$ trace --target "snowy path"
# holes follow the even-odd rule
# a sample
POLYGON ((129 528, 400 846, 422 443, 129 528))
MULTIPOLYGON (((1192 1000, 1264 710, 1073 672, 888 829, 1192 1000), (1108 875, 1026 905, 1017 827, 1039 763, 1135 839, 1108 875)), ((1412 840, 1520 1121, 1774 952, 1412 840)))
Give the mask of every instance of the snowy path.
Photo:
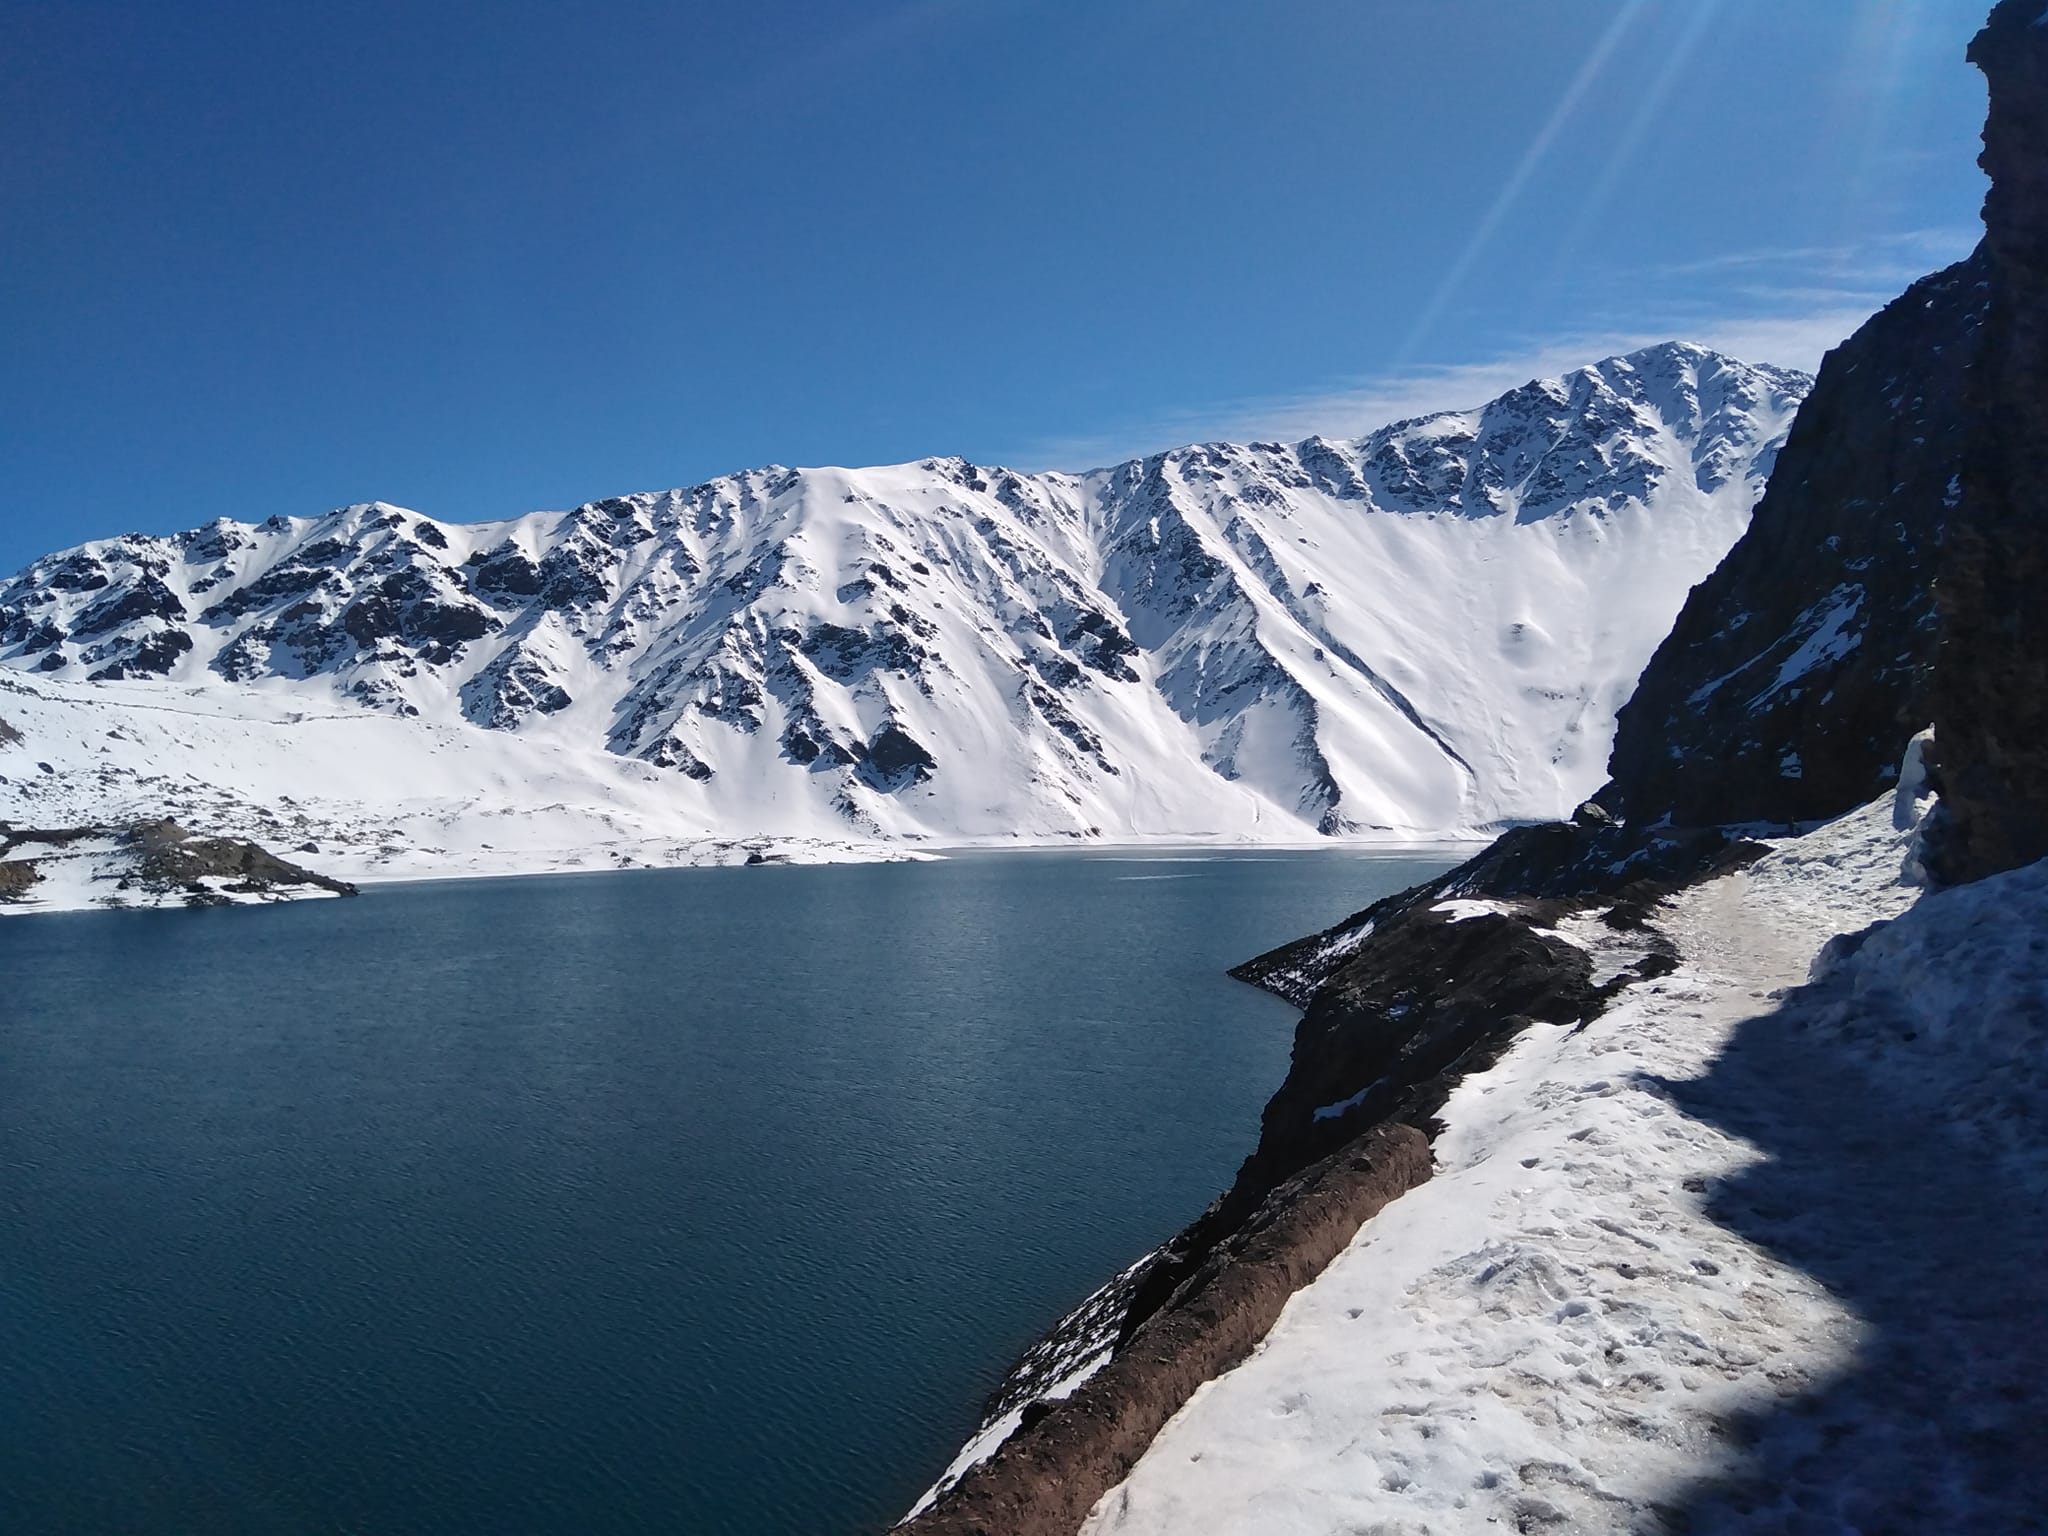
MULTIPOLYGON (((2044 1150, 2037 1073, 2002 1142, 1943 1104, 1938 1079, 1972 1052, 1907 1049, 1858 1024, 1872 1008, 1844 1009, 1856 970, 1779 1002, 1827 938, 1900 913, 1918 893, 1898 879, 1907 844, 1885 804, 1871 807, 1676 901, 1665 917, 1688 962, 1577 1034, 1539 1026, 1449 1101, 1436 1179, 1380 1214, 1318 1282, 1297 1296, 1254 1358, 1200 1392, 1083 1528, 1092 1536, 1133 1533, 1421 1533, 1495 1529, 1606 1532, 2035 1530, 2048 1503, 2048 1458, 2039 1439, 2048 1291, 2041 1208, 2010 1153, 2044 1150)), ((2010 947, 1993 958, 2021 976, 2039 973, 2039 948, 2010 947)), ((2018 982, 1998 993, 2023 1024, 2038 997, 2018 982)))

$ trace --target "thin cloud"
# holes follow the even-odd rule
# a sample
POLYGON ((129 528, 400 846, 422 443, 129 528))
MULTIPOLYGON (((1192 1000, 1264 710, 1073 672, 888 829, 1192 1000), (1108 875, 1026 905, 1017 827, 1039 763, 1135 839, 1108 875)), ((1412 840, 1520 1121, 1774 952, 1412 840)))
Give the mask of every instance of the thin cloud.
POLYGON ((1700 318, 1652 330, 1594 331, 1530 343, 1487 359, 1369 376, 1322 391, 1294 396, 1223 402, 1208 408, 1171 412, 1115 433, 1048 440, 1017 457, 1027 467, 1075 470, 1115 463, 1195 441, 1298 441, 1311 435, 1354 439, 1393 422, 1445 411, 1470 409, 1534 379, 1556 377, 1595 362, 1669 340, 1683 339, 1742 360, 1814 372, 1825 353, 1859 327, 1878 305, 1853 303, 1802 314, 1700 318))
POLYGON ((1876 237, 1854 244, 1814 245, 1727 252, 1685 262, 1661 264, 1654 269, 1661 277, 1707 276, 1743 270, 1776 267, 1837 270, 1891 274, 1906 270, 1917 276, 1933 265, 1957 260, 1974 246, 1982 231, 1972 227, 1954 226, 1907 231, 1876 237))
POLYGON ((1629 316, 1598 316, 1580 331, 1512 340, 1493 357, 1439 366, 1394 366, 1297 395, 1217 401, 1158 413, 1104 433, 1042 440, 1027 446, 1014 461, 1031 467, 1072 469, 1109 464, 1196 441, 1297 441, 1307 436, 1358 437, 1394 421, 1441 411, 1469 409, 1533 379, 1550 377, 1661 341, 1687 340, 1737 358, 1814 372, 1823 356, 1912 281, 1967 254, 1980 231, 1957 227, 1906 231, 1853 244, 1800 246, 1730 252, 1636 272, 1598 273, 1595 288, 1656 293, 1629 316))

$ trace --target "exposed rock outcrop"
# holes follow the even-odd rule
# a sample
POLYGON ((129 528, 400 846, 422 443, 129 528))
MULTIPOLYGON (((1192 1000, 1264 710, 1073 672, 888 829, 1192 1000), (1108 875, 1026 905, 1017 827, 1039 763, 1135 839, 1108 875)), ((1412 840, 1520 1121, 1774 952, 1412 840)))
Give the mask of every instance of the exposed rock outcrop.
POLYGON ((52 878, 72 896, 57 906, 214 906, 289 899, 312 894, 355 895, 355 886, 282 859, 255 843, 239 838, 194 835, 168 818, 118 826, 88 826, 53 829, 22 828, 0 823, 0 905, 42 907, 52 878))
POLYGON ((1930 719, 1936 622, 1932 585, 1945 525, 1953 514, 1968 432, 1964 388, 1982 338, 1989 262, 1981 251, 1915 284, 1826 357, 1747 531, 1716 570, 1694 590, 1618 718, 1604 807, 1637 822, 1669 815, 1679 825, 1801 821, 1838 815, 1884 791, 1903 742, 1930 719))
POLYGON ((188 904, 219 904, 200 895, 261 894, 289 886, 311 887, 338 895, 356 895, 356 886, 283 860, 254 842, 236 838, 195 836, 170 819, 135 824, 121 838, 137 851, 136 870, 141 882, 160 887, 179 887, 187 893, 188 904), (202 884, 209 880, 225 882, 217 892, 202 884))
POLYGON ((1943 813, 1932 847, 1936 874, 1949 881, 1971 879, 2048 857, 2048 523, 2048 32, 2037 0, 2001 0, 1968 52, 1987 77, 1990 99, 1981 164, 1992 180, 1983 210, 1989 303, 1981 355, 1970 385, 1970 429, 1953 534, 1938 586, 1942 628, 1933 707, 1943 813))

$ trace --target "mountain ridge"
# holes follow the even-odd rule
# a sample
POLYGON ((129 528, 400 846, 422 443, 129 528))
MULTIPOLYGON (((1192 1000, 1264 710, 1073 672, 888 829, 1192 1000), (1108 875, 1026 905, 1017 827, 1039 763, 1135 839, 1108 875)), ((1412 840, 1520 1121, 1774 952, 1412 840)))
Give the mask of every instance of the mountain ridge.
POLYGON ((347 701, 377 714, 467 727, 662 774, 678 830, 903 840, 1225 835, 1253 840, 1459 835, 1562 813, 1598 786, 1614 715, 1686 593, 1740 534, 1809 379, 1669 342, 1526 385, 1474 409, 1409 419, 1356 439, 1191 445, 1081 474, 1020 472, 949 457, 865 469, 762 467, 691 486, 472 524, 444 523, 389 504, 92 542, 43 557, 0 586, 0 666, 70 685, 139 684, 347 701))

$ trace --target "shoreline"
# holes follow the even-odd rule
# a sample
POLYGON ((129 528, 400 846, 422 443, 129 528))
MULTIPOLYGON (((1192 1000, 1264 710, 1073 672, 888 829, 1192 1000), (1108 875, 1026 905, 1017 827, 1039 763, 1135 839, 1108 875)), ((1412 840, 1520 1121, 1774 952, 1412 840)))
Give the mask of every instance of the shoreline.
MULTIPOLYGON (((1267 854, 1321 854, 1357 858, 1454 858, 1478 845, 1467 838, 1383 841, 1356 837, 1280 842, 1201 841, 1180 837, 1138 841, 1055 840, 958 842, 941 844, 862 843, 752 835, 740 839, 654 840, 663 848, 701 855, 655 860, 624 855, 622 850, 565 851, 560 862, 509 857, 505 868, 456 863, 440 868, 354 868, 348 859, 320 871, 361 888, 622 873, 682 872, 721 869, 936 863, 959 857, 1083 854, 1151 862, 1192 855, 1191 863, 1267 854)), ((59 902, 0 900, 0 917, 102 910, 176 910, 179 901, 103 902, 80 891, 59 902)), ((301 896, 272 896, 238 905, 264 905, 301 896)), ((318 862, 320 855, 295 848, 293 854, 318 862)))

